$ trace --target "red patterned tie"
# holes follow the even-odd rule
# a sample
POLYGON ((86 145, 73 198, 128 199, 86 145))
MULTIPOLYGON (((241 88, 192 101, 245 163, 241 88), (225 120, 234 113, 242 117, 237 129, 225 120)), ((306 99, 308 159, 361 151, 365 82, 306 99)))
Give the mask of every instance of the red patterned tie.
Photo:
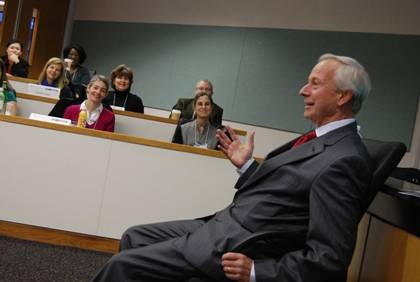
POLYGON ((297 147, 302 144, 312 139, 317 137, 315 131, 316 130, 313 130, 303 135, 299 138, 297 140, 293 145, 292 147, 294 148, 297 147))

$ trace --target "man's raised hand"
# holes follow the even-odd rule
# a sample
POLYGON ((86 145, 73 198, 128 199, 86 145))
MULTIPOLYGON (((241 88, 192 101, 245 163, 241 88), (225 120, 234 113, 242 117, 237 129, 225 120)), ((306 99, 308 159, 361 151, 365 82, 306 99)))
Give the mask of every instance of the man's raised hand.
POLYGON ((228 126, 225 126, 230 136, 230 139, 222 130, 218 129, 216 135, 219 141, 218 147, 236 167, 241 168, 252 156, 254 145, 254 138, 255 132, 251 133, 248 138, 248 143, 242 144, 233 129, 228 126))

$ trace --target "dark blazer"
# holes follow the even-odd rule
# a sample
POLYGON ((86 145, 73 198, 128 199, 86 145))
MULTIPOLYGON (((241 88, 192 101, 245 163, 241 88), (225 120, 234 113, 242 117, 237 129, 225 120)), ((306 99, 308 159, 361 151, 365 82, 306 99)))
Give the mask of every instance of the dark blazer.
POLYGON ((59 101, 56 103, 48 115, 50 116, 61 117, 61 119, 64 115, 65 111, 69 106, 82 104, 81 103, 86 99, 86 95, 83 91, 83 93, 76 93, 74 87, 73 89, 73 85, 68 85, 70 86, 65 85, 60 91, 59 101))
MULTIPOLYGON (((15 64, 12 65, 10 74, 14 76, 22 77, 26 78, 28 75, 28 70, 29 66, 28 62, 19 57, 19 63, 15 64)), ((8 70, 10 62, 9 62, 7 54, 1 57, 5 65, 5 69, 8 70)))
MULTIPOLYGON (((189 119, 189 120, 193 119, 194 110, 193 103, 194 99, 190 98, 180 98, 177 102, 172 108, 172 109, 176 109, 181 111, 181 115, 180 118, 189 119)), ((221 107, 214 103, 213 106, 212 112, 210 117, 210 121, 214 126, 218 126, 222 124, 223 109, 221 107)))
POLYGON ((89 69, 83 66, 79 65, 78 64, 78 69, 72 74, 69 73, 71 72, 66 71, 65 74, 68 81, 68 87, 70 88, 71 92, 66 94, 69 94, 65 96, 60 94, 60 99, 66 99, 75 100, 79 99, 83 100, 86 99, 86 88, 90 81, 91 77, 91 75, 89 69))
POLYGON ((77 86, 83 85, 82 86, 86 87, 90 81, 91 77, 91 75, 89 69, 81 65, 78 65, 78 69, 72 74, 69 73, 71 72, 66 71, 66 77, 69 82, 69 84, 77 86))
POLYGON ((287 282, 306 281, 345 281, 348 266, 351 260, 356 238, 358 223, 364 212, 370 183, 372 176, 370 158, 357 132, 356 122, 323 135, 295 148, 291 148, 294 140, 270 153, 260 165, 254 163, 239 179, 235 186, 238 190, 231 205, 219 212, 200 229, 176 241, 176 246, 182 251, 189 262, 206 273, 219 276, 221 282, 226 279, 220 264, 220 257, 237 243, 255 231, 280 230, 286 233, 285 238, 277 238, 280 245, 276 244, 278 251, 277 256, 254 261, 257 281, 283 281, 287 282))

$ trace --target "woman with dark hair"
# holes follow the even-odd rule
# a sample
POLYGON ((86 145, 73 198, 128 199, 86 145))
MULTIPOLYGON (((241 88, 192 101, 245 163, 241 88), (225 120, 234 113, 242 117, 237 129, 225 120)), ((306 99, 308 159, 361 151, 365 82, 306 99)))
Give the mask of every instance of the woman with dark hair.
POLYGON ((172 141, 174 143, 189 145, 197 147, 212 149, 216 149, 218 142, 216 136, 216 132, 217 128, 213 126, 210 122, 210 117, 213 107, 213 101, 210 95, 203 92, 196 95, 193 104, 196 115, 196 117, 194 120, 184 123, 180 122, 175 131, 172 141))
POLYGON ((6 51, 5 55, 1 57, 4 63, 7 74, 20 77, 28 77, 28 70, 29 64, 21 56, 23 52, 23 43, 18 40, 13 40, 8 42, 6 51))
POLYGON ((87 99, 79 105, 73 105, 69 107, 65 110, 64 117, 71 120, 75 123, 79 120, 79 115, 81 111, 86 112, 86 123, 84 127, 98 130, 114 132, 115 122, 115 117, 113 112, 103 107, 102 101, 106 96, 108 91, 109 85, 108 81, 104 76, 100 75, 94 75, 88 84, 86 91, 87 95, 87 99))
POLYGON ((111 87, 116 91, 110 91, 107 97, 104 101, 104 105, 105 104, 118 107, 122 109, 122 110, 136 112, 140 113, 144 113, 144 108, 142 100, 140 97, 134 94, 130 93, 131 86, 133 82, 133 73, 132 69, 127 66, 123 64, 116 67, 111 73, 111 87))
POLYGON ((17 109, 16 97, 16 93, 8 81, 4 62, 0 59, 0 76, 1 80, 0 82, 0 86, 3 90, 4 99, 3 101, 3 105, 0 109, 0 113, 3 113, 7 115, 16 115, 17 109))
POLYGON ((87 57, 86 53, 84 49, 81 45, 77 44, 73 44, 65 48, 63 52, 64 61, 67 65, 66 77, 69 82, 69 86, 73 93, 73 97, 65 97, 68 99, 76 99, 80 98, 84 99, 86 96, 85 89, 90 80, 90 73, 88 69, 82 65, 87 57))
POLYGON ((90 80, 90 73, 88 69, 82 65, 86 58, 86 53, 82 46, 76 44, 66 47, 63 51, 63 55, 66 68, 65 73, 65 77, 68 84, 60 93, 60 99, 53 108, 49 114, 51 116, 59 117, 63 117, 65 110, 70 106, 74 105, 78 105, 83 102, 86 98, 86 87, 90 80), (64 91, 67 87, 70 91, 64 91))

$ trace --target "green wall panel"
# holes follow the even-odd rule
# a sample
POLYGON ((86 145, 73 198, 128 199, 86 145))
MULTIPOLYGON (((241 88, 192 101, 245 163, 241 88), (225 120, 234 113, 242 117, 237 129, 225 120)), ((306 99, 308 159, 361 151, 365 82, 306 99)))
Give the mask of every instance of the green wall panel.
POLYGON ((409 145, 414 124, 420 88, 420 37, 399 35, 272 29, 220 27, 133 23, 82 21, 76 21, 73 30, 72 42, 83 44, 88 54, 86 66, 102 74, 108 75, 115 65, 125 63, 135 70, 135 80, 132 90, 141 96, 146 106, 165 109, 170 109, 179 97, 192 97, 196 80, 208 78, 214 83, 216 103, 224 108, 224 119, 261 126, 296 132, 305 132, 312 125, 302 117, 303 103, 297 92, 305 84, 308 74, 320 55, 327 52, 355 57, 365 66, 371 75, 373 86, 372 92, 358 117, 364 137, 385 140, 399 140, 409 145))

